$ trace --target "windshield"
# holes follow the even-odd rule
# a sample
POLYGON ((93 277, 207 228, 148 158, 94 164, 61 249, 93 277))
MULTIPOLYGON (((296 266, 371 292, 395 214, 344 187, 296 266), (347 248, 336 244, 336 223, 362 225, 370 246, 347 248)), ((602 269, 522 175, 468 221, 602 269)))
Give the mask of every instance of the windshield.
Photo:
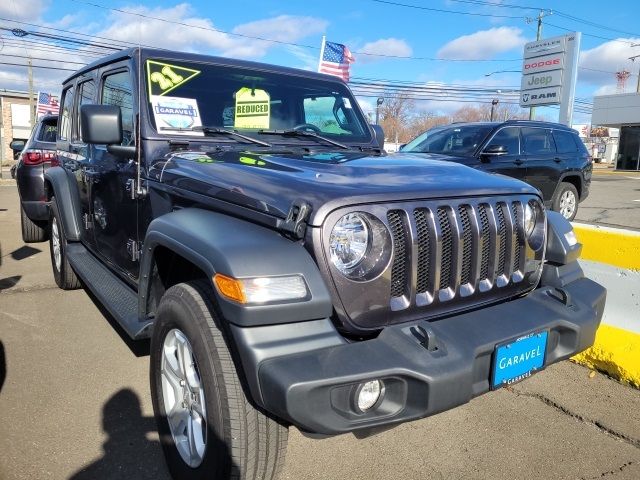
POLYGON ((462 156, 471 156, 491 131, 493 127, 485 125, 473 125, 457 126, 454 125, 446 127, 440 127, 429 130, 407 144, 402 150, 404 152, 444 154, 462 156))
MULTIPOLYGON (((231 129, 256 138, 266 137, 260 131, 271 131, 270 143, 274 140, 273 130, 282 131, 296 129, 317 134, 341 142, 369 143, 371 139, 368 126, 356 105, 356 101, 346 86, 335 82, 242 68, 181 61, 147 60, 145 67, 147 79, 148 98, 152 122, 159 134, 202 136, 208 134, 211 128, 231 129)), ((279 139, 280 143, 308 143, 312 140, 307 136, 282 135, 279 139)), ((223 141, 231 141, 234 137, 217 136, 223 141)))

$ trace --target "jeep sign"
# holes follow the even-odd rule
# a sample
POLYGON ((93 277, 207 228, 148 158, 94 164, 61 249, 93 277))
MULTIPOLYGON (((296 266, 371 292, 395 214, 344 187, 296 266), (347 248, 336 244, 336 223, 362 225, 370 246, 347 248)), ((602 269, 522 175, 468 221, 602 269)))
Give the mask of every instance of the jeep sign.
POLYGON ((558 104, 560 101, 561 87, 553 87, 549 88, 534 90, 529 90, 525 92, 521 92, 520 105, 526 107, 536 105, 545 105, 558 104))
POLYGON ((523 91, 547 87, 560 86, 562 83, 562 71, 557 69, 556 71, 552 71, 537 73, 535 74, 523 75, 521 83, 521 90, 523 91))

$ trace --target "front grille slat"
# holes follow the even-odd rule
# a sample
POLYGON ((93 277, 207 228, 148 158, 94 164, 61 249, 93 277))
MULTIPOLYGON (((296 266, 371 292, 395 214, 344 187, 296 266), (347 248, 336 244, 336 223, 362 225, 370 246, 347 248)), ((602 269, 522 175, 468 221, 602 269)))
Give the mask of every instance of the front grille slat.
POLYGON ((410 262, 407 256, 408 251, 407 246, 407 234, 406 225, 403 217, 405 212, 398 210, 392 210, 387 213, 387 218, 391 232, 394 252, 391 276, 391 297, 400 297, 404 295, 407 290, 407 282, 410 262))
POLYGON ((438 208, 437 213, 440 226, 442 233, 440 261, 440 275, 439 290, 443 290, 449 288, 451 284, 451 278, 453 246, 453 234, 447 212, 445 208, 438 208))
POLYGON ((471 223, 469 216, 468 207, 461 205, 458 209, 460 216, 460 222, 462 226, 462 242, 463 246, 462 251, 463 251, 460 284, 464 285, 472 282, 472 278, 471 278, 473 263, 473 235, 471 223))

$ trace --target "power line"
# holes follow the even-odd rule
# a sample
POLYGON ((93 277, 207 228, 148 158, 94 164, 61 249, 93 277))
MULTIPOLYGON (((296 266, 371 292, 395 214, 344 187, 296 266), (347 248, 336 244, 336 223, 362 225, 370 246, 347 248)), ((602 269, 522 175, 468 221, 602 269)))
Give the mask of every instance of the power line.
MULTIPOLYGON (((78 70, 76 69, 72 69, 59 67, 45 66, 36 65, 32 65, 32 68, 36 68, 52 70, 69 71, 74 72, 78 70)), ((23 64, 4 62, 0 62, 0 65, 15 66, 24 67, 28 67, 28 65, 27 64, 23 64)))
POLYGON ((29 56, 25 55, 20 55, 8 54, 0 52, 0 56, 11 57, 21 58, 26 59, 38 60, 70 64, 85 65, 88 63, 86 62, 79 62, 67 60, 50 59, 38 57, 29 56))
POLYGON ((460 11, 421 6, 417 5, 403 3, 386 0, 370 0, 377 3, 386 4, 390 5, 429 11, 444 13, 486 17, 499 18, 522 19, 522 16, 499 15, 460 11))

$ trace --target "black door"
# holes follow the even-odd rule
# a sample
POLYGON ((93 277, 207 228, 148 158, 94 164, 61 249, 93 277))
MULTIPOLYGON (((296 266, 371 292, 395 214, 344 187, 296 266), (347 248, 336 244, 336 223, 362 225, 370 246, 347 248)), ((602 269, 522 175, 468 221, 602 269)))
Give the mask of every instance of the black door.
POLYGON ((506 127, 499 130, 486 144, 484 151, 493 146, 502 146, 506 148, 506 154, 501 155, 480 153, 480 163, 478 168, 482 170, 505 175, 522 180, 526 180, 526 166, 521 154, 520 139, 520 127, 506 127))
POLYGON ((545 202, 548 205, 551 201, 563 170, 562 161, 557 152, 551 129, 534 127, 523 127, 522 132, 523 148, 525 156, 527 169, 527 182, 541 191, 545 202))
POLYGON ((616 166, 617 170, 640 170, 640 127, 636 126, 623 126, 620 131, 619 149, 616 166))
MULTIPOLYGON (((130 280, 135 281, 138 276, 138 263, 134 255, 138 247, 138 200, 132 199, 128 183, 136 178, 136 161, 113 155, 106 151, 106 145, 95 145, 92 149, 92 156, 95 163, 95 178, 91 191, 95 239, 98 254, 117 271, 130 280)), ((134 141, 134 107, 132 81, 128 68, 124 65, 117 65, 102 73, 98 93, 99 103, 119 106, 121 110, 123 131, 123 145, 132 145, 134 141)))

